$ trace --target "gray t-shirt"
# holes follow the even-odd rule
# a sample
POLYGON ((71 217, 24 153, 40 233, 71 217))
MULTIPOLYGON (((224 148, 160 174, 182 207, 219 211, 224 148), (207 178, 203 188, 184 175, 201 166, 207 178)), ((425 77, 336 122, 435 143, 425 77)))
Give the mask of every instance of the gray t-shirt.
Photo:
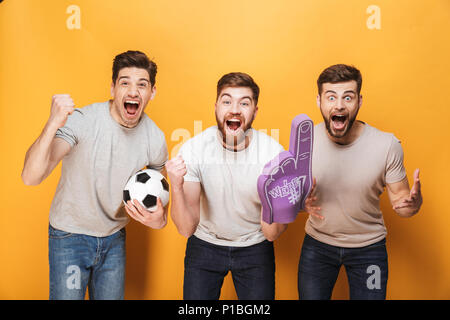
POLYGON ((168 158, 168 152, 164 134, 150 118, 144 113, 138 125, 133 128, 127 128, 120 125, 111 117, 108 101, 74 109, 73 114, 69 116, 65 126, 59 129, 56 134, 56 138, 61 138, 68 142, 72 147, 68 154, 63 158, 61 177, 50 210, 50 223, 53 227, 64 231, 100 237, 111 235, 122 228, 128 223, 129 219, 122 206, 123 189, 131 175, 146 166, 157 170, 161 170, 168 158))

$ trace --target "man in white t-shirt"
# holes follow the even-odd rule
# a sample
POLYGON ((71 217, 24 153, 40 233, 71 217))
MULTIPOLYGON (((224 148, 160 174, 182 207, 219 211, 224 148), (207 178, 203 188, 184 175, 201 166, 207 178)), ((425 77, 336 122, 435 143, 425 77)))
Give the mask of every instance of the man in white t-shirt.
POLYGON ((351 66, 340 64, 325 69, 319 77, 317 82, 319 93, 316 100, 325 122, 315 125, 312 168, 313 177, 317 180, 315 188, 307 199, 306 211, 310 213, 321 213, 322 220, 311 214, 306 224, 306 235, 304 240, 300 259, 298 285, 300 299, 330 299, 341 265, 345 266, 349 283, 351 299, 385 299, 388 273, 387 253, 385 243, 386 231, 380 206, 380 197, 385 187, 394 210, 402 217, 411 217, 419 211, 422 201, 418 168, 414 174, 414 184, 410 190, 403 162, 403 152, 400 142, 393 134, 384 132, 356 119, 362 101, 361 90, 362 78, 359 70, 351 66))
POLYGON ((215 109, 217 125, 207 129, 184 144, 177 157, 167 162, 166 167, 171 183, 171 216, 180 234, 188 238, 185 260, 185 268, 183 294, 185 299, 219 299, 224 276, 231 271, 237 294, 239 299, 274 299, 274 277, 275 267, 273 242, 286 229, 286 225, 274 223, 270 225, 261 220, 261 204, 257 190, 257 180, 265 164, 284 150, 279 143, 265 134, 255 130, 251 127, 258 110, 259 87, 249 75, 242 73, 230 73, 223 76, 218 82, 215 109))

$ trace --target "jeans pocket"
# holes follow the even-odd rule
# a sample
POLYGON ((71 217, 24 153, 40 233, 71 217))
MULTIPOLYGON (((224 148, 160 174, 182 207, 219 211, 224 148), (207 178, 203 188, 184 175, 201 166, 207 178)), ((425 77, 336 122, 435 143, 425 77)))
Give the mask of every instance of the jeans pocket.
POLYGON ((73 235, 73 233, 68 232, 53 228, 50 224, 49 226, 49 230, 48 235, 49 233, 49 238, 54 239, 61 239, 69 237, 73 235))

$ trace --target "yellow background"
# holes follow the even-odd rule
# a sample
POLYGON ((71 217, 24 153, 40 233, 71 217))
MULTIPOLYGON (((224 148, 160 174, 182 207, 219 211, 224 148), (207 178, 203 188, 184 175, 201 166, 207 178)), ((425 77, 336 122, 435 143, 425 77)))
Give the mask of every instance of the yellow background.
MULTIPOLYGON (((41 185, 34 187, 24 186, 20 177, 26 150, 40 133, 49 115, 51 96, 57 93, 70 93, 78 107, 109 99, 112 59, 116 54, 131 49, 144 51, 158 64, 157 95, 145 110, 165 133, 170 151, 181 142, 177 129, 185 129, 193 136, 195 120, 201 120, 203 129, 215 124, 214 109, 216 82, 223 74, 233 71, 248 72, 261 87, 259 112, 253 126, 258 129, 279 129, 280 143, 288 149, 290 122, 296 114, 307 113, 316 124, 322 120, 315 102, 317 77, 324 68, 335 63, 353 64, 362 71, 364 102, 358 118, 384 131, 392 132, 402 141, 407 172, 410 179, 415 168, 420 168, 424 199, 421 213, 410 219, 402 219, 392 210, 386 195, 382 196, 382 208, 388 231, 389 277, 387 298, 392 299, 450 299, 450 242, 449 175, 450 147, 449 62, 450 0, 374 0, 332 1, 192 0, 64 1, 5 0, 0 6, 0 171, 1 175, 0 266, 0 299, 48 299, 48 265, 47 232, 49 207, 60 175, 60 165, 41 185), (67 6, 77 4, 81 10, 81 29, 69 30, 65 24, 70 15, 66 13, 67 6), (381 8, 381 30, 369 30, 365 23, 371 15, 365 11, 371 4, 381 8)), ((127 262, 126 299, 182 299, 183 262, 186 239, 177 234, 173 221, 163 230, 151 230, 133 222, 127 228, 127 262)), ((297 268, 306 217, 303 212, 276 243, 276 299, 297 299, 297 268)), ((339 299, 348 299, 348 287, 343 269, 332 297, 339 299)), ((236 299, 232 281, 228 275, 220 298, 236 299)))

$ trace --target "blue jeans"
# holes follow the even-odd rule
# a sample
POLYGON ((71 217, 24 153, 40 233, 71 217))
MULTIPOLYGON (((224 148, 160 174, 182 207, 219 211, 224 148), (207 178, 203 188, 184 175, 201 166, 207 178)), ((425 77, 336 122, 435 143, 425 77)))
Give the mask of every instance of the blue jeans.
POLYGON ((50 300, 80 300, 85 298, 86 288, 89 288, 89 299, 104 299, 108 300, 123 299, 124 295, 125 267, 126 256, 125 251, 125 228, 107 237, 96 237, 80 234, 70 233, 56 229, 49 225, 49 254, 50 276, 50 300))
POLYGON ((239 300, 273 300, 275 291, 275 264, 273 243, 266 240, 260 243, 246 247, 238 247, 220 246, 209 243, 193 236, 188 239, 186 251, 183 294, 185 300, 216 300, 220 298, 220 293, 224 278, 230 270, 237 295, 239 300))
POLYGON ((323 243, 314 239, 308 235, 305 235, 299 263, 298 274, 298 284, 299 298, 309 300, 325 300, 330 298, 341 267, 343 264, 346 270, 350 291, 350 299, 361 300, 384 300, 386 297, 386 291, 388 275, 388 263, 385 239, 371 245, 359 248, 345 248, 333 246, 323 243))

